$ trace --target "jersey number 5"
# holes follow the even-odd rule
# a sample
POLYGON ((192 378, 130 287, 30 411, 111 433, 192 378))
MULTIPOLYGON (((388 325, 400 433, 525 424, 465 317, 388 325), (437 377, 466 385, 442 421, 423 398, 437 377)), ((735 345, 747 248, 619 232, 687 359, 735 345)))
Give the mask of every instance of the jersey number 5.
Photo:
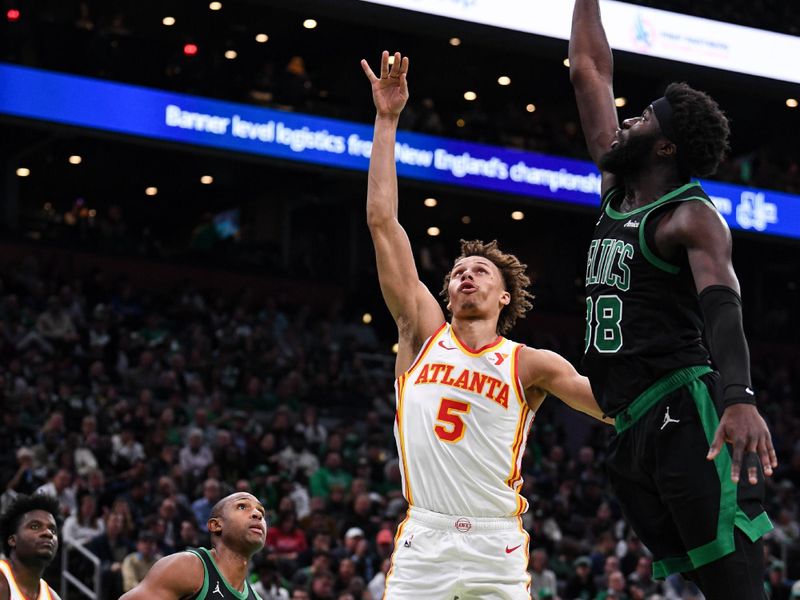
POLYGON ((440 440, 450 443, 455 443, 461 440, 465 434, 466 426, 460 414, 461 413, 465 414, 469 413, 471 407, 469 403, 452 399, 442 398, 440 404, 437 417, 438 422, 434 428, 434 432, 440 440))
POLYGON ((592 342, 599 353, 614 353, 620 350, 623 344, 621 325, 623 305, 621 299, 615 295, 601 295, 594 301, 591 297, 587 297, 586 331, 585 338, 585 351, 588 351, 589 347, 592 342))

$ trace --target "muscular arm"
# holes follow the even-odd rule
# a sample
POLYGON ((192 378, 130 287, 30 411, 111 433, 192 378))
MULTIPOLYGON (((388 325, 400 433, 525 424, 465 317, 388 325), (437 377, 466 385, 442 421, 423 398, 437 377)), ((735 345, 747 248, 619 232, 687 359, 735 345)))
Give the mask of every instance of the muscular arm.
POLYGON ((198 592, 202 586, 204 578, 203 567, 199 557, 187 552, 181 552, 161 559, 155 564, 140 584, 122 596, 119 600, 180 600, 198 592))
MULTIPOLYGON (((754 395, 750 387, 749 351, 743 328, 739 284, 731 262, 732 245, 729 227, 714 208, 699 202, 687 202, 677 208, 660 223, 656 233, 656 243, 661 252, 672 254, 681 249, 686 251, 696 288, 701 296, 707 340, 712 358, 721 375, 723 412, 708 458, 713 459, 719 454, 725 441, 731 443, 733 447, 731 478, 738 482, 744 452, 758 452, 765 474, 771 475, 777 461, 767 426, 754 404, 754 395)), ((748 480, 754 484, 758 481, 755 467, 748 469, 748 480)))
MULTIPOLYGON (((609 150, 619 125, 613 90, 613 58, 600 17, 599 0, 575 0, 569 48, 570 78, 574 89, 582 126, 590 154, 596 165, 602 155, 609 150)), ((603 173, 602 194, 615 184, 614 176, 608 173, 603 173)))
POLYGON ((398 195, 395 156, 396 134, 399 116, 408 98, 406 78, 409 60, 396 53, 394 65, 389 69, 387 52, 383 52, 380 78, 376 77, 364 60, 361 64, 371 83, 377 111, 368 179, 367 204, 367 220, 375 250, 379 281, 384 299, 398 327, 399 338, 396 372, 398 376, 407 369, 422 344, 444 321, 444 314, 438 302, 420 280, 407 234, 398 221, 398 195))
POLYGON ((0 572, 0 600, 10 600, 10 592, 8 583, 4 575, 0 572))
POLYGON ((609 425, 613 425, 614 419, 603 416, 603 412, 594 398, 588 378, 580 375, 570 363, 559 355, 551 351, 526 348, 521 349, 519 368, 521 382, 526 390, 541 390, 557 397, 570 407, 595 418, 609 425))

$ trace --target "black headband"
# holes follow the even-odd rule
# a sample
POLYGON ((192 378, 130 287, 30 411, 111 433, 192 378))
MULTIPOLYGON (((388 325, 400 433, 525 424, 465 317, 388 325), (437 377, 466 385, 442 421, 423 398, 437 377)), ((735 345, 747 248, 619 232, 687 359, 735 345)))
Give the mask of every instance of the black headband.
POLYGON ((666 97, 661 97, 653 102, 651 106, 664 136, 672 142, 677 144, 677 139, 675 131, 673 127, 673 109, 666 97))

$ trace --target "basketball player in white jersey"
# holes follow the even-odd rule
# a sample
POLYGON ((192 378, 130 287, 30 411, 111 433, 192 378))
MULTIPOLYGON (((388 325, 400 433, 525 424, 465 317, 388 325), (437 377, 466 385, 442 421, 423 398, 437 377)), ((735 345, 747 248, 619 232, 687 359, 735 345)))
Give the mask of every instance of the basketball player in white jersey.
POLYGON ((40 494, 31 496, 19 495, 0 518, 0 536, 2 536, 2 548, 7 560, 0 561, 0 600, 61 600, 42 578, 43 573, 55 556, 58 549, 58 540, 57 525, 55 517, 59 511, 59 502, 53 497, 40 494))
POLYGON ((408 58, 396 53, 390 68, 388 51, 383 53, 378 77, 364 60, 361 65, 370 81, 377 111, 368 182, 367 219, 375 248, 381 292, 398 326, 399 340, 396 367, 397 414, 395 432, 402 469, 404 494, 410 506, 408 515, 398 528, 384 599, 409 600, 529 599, 528 538, 519 518, 527 509, 527 502, 521 495, 521 459, 534 413, 549 392, 575 408, 602 420, 602 413, 592 395, 589 384, 566 360, 551 352, 529 348, 501 337, 531 307, 525 266, 515 257, 500 251, 495 243, 462 242, 462 253, 447 276, 442 294, 452 319, 449 324, 439 303, 419 279, 409 240, 397 217, 398 192, 394 153, 398 118, 408 99, 408 58))

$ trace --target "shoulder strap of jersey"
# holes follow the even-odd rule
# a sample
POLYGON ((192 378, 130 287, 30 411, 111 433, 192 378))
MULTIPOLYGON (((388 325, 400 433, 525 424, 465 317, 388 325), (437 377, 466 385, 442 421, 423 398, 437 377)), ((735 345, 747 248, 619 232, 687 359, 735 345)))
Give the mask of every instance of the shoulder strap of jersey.
POLYGON ((661 218, 681 204, 692 201, 698 201, 707 205, 716 211, 717 209, 699 183, 688 187, 676 197, 654 207, 643 215, 639 230, 640 246, 643 254, 650 263, 667 273, 678 274, 682 266, 667 261, 658 254, 655 242, 655 230, 661 218))
POLYGON ((9 598, 14 599, 16 594, 16 584, 14 576, 9 563, 5 560, 0 560, 0 572, 5 578, 8 584, 9 592, 9 598))
POLYGON ((617 194, 623 190, 622 186, 616 185, 609 188, 601 198, 601 212, 604 212, 606 207, 617 194))
POLYGON ((192 596, 189 600, 205 600, 207 595, 209 584, 209 566, 204 555, 205 553, 200 551, 205 548, 200 548, 198 549, 188 549, 185 551, 196 556, 200 559, 203 566, 204 574, 203 585, 196 595, 192 596))
MULTIPOLYGON (((9 591, 10 592, 9 597, 13 600, 17 598, 23 599, 24 597, 17 584, 12 570, 10 564, 7 560, 0 560, 0 571, 8 583, 9 591)), ((39 590, 37 600, 52 600, 52 596, 50 592, 50 587, 44 579, 39 579, 39 590)))

